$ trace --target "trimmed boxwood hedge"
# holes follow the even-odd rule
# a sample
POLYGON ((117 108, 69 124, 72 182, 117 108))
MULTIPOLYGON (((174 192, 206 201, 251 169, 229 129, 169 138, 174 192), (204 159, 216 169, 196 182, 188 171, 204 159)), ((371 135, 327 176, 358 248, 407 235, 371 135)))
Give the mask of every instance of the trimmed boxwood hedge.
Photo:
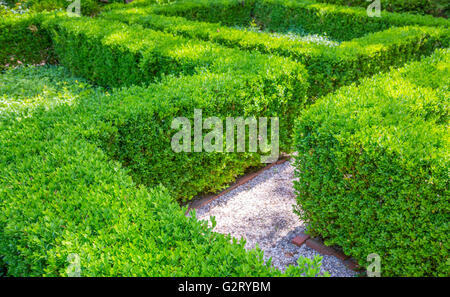
MULTIPOLYGON (((278 116, 280 120, 280 151, 290 150, 293 121, 302 109, 303 103, 297 98, 286 99, 281 96, 266 96, 257 76, 251 74, 243 75, 206 73, 184 78, 167 78, 160 84, 151 85, 147 88, 135 87, 118 92, 97 103, 83 104, 92 107, 92 118, 98 121, 94 124, 89 124, 92 128, 86 137, 95 141, 113 158, 118 160, 129 170, 135 181, 151 187, 161 183, 168 188, 175 199, 186 201, 198 194, 221 190, 238 176, 243 174, 247 167, 261 166, 260 153, 232 153, 208 152, 176 153, 171 149, 171 137, 178 131, 171 128, 172 120, 178 117, 185 117, 191 120, 191 126, 193 131, 194 108, 202 109, 203 119, 214 116, 222 119, 225 133, 225 118, 230 117, 264 117, 278 116)), ((283 92, 281 84, 278 91, 283 92)), ((205 129, 203 135, 210 131, 205 129)))
MULTIPOLYGON (((55 50, 62 64, 68 67, 73 73, 80 74, 101 85, 118 86, 152 82, 156 77, 165 80, 164 75, 181 73, 188 74, 201 73, 193 78, 187 78, 179 81, 172 77, 161 88, 173 88, 160 92, 154 91, 159 97, 144 92, 140 95, 149 97, 149 101, 173 102, 174 106, 168 110, 158 110, 155 103, 154 113, 160 113, 162 119, 168 118, 161 126, 154 125, 155 130, 164 127, 166 133, 170 131, 170 122, 183 108, 176 106, 183 101, 178 97, 186 97, 184 108, 191 108, 183 116, 193 116, 193 107, 202 107, 207 100, 217 100, 217 105, 210 104, 210 108, 215 107, 209 115, 222 117, 231 111, 234 116, 280 116, 280 149, 286 152, 291 150, 293 122, 305 105, 308 86, 308 75, 303 65, 285 58, 265 55, 255 52, 249 53, 204 42, 175 37, 169 34, 146 29, 137 26, 131 27, 119 22, 78 18, 50 17, 44 23, 44 27, 49 30, 55 45, 55 50)), ((113 156, 132 169, 136 181, 149 185, 158 184, 160 180, 168 180, 164 184, 170 185, 178 180, 171 190, 178 199, 188 200, 200 192, 217 190, 223 187, 226 182, 231 182, 248 167, 260 165, 259 156, 224 156, 220 154, 208 154, 213 170, 218 170, 217 183, 212 183, 208 174, 192 177, 192 186, 187 185, 191 179, 181 178, 176 174, 170 176, 167 164, 155 160, 160 157, 157 152, 150 156, 152 140, 144 141, 150 135, 130 134, 126 137, 134 136, 136 140, 142 139, 141 144, 145 146, 145 155, 131 153, 136 147, 121 151, 127 145, 114 143, 120 150, 111 149, 113 156), (153 165, 155 174, 150 172, 153 165)), ((180 162, 181 156, 172 152, 170 145, 161 149, 171 151, 164 153, 166 158, 180 162)), ((128 110, 131 119, 138 120, 133 113, 140 112, 141 105, 135 111, 132 107, 134 103, 130 102, 128 110)), ((155 143, 158 145, 170 143, 170 137, 155 143)), ((139 122, 136 127, 140 125, 148 126, 148 122, 139 122)), ((133 97, 136 102, 143 98, 133 97)), ((152 118, 145 118, 151 122, 152 118)))
POLYGON ((353 256, 364 266, 369 253, 380 254, 382 276, 448 276, 450 272, 448 263, 450 222, 449 207, 449 154, 450 140, 448 130, 449 120, 450 50, 438 50, 434 55, 419 62, 411 63, 404 68, 364 80, 360 86, 345 87, 327 96, 314 105, 299 118, 295 135, 298 154, 295 161, 296 175, 300 179, 294 183, 298 199, 298 215, 309 224, 308 233, 322 236, 327 244, 340 246, 346 254, 353 256))
POLYGON ((294 59, 305 65, 309 73, 310 86, 309 95, 314 96, 323 95, 341 86, 349 84, 363 77, 387 70, 392 66, 400 66, 410 60, 419 58, 423 55, 431 54, 435 48, 449 46, 450 29, 435 27, 396 27, 383 31, 370 34, 345 42, 335 47, 303 41, 293 40, 288 37, 275 37, 267 33, 261 33, 245 31, 220 25, 219 23, 210 23, 191 21, 181 17, 174 17, 152 14, 153 8, 127 8, 129 9, 115 10, 102 14, 101 17, 110 20, 123 21, 129 24, 139 24, 145 27, 191 38, 195 38, 218 43, 226 46, 249 50, 255 50, 265 53, 283 55, 294 59))
POLYGON ((384 31, 368 34, 363 37, 344 42, 340 46, 331 48, 324 49, 320 55, 314 53, 299 60, 307 67, 310 78, 310 94, 315 95, 323 95, 342 86, 350 84, 360 79, 380 72, 389 70, 390 67, 397 66, 401 66, 405 63, 412 60, 416 60, 423 56, 431 54, 436 48, 447 47, 450 45, 450 30, 442 28, 422 27, 396 27, 384 31))
POLYGON ((407 26, 412 25, 449 27, 450 21, 440 18, 435 18, 431 16, 423 16, 393 13, 382 11, 380 17, 369 17, 365 8, 354 8, 338 6, 302 0, 256 0, 255 11, 255 18, 273 30, 280 30, 287 29, 293 26, 300 26, 309 32, 320 33, 325 32, 329 36, 338 40, 349 40, 353 38, 361 37, 366 34, 384 30, 394 26, 407 26))
MULTIPOLYGON (((149 189, 136 186, 121 165, 108 159, 103 151, 83 137, 87 135, 85 128, 98 129, 87 124, 92 123, 92 115, 86 112, 95 108, 85 105, 91 102, 108 103, 108 95, 70 77, 65 71, 42 68, 36 70, 22 69, 16 70, 17 82, 28 80, 23 89, 27 97, 47 96, 46 89, 40 86, 55 82, 49 89, 63 93, 69 88, 77 96, 72 104, 52 105, 53 98, 48 98, 50 103, 36 108, 26 117, 18 119, 16 110, 3 110, 0 122, 0 225, 0 263, 6 264, 8 276, 67 276, 69 254, 79 254, 82 276, 286 276, 314 275, 318 274, 318 262, 301 258, 299 267, 290 266, 284 274, 262 262, 262 252, 257 250, 245 251, 244 242, 238 243, 229 237, 214 232, 205 224, 185 215, 185 210, 178 206, 163 187, 149 189), (27 78, 28 70, 32 74, 27 78)), ((16 89, 2 86, 0 95, 5 98, 20 100, 21 96, 16 89)), ((130 96, 138 89, 131 88, 130 96)), ((14 84, 11 78, 7 84, 14 84)))
POLYGON ((385 30, 394 26, 408 26, 412 25, 427 26, 437 26, 448 27, 450 23, 447 19, 416 15, 392 13, 382 11, 381 17, 369 17, 365 8, 345 7, 305 0, 222 0, 218 1, 200 0, 184 0, 165 5, 152 7, 154 13, 175 16, 181 16, 193 20, 212 22, 219 22, 227 26, 239 25, 247 26, 253 20, 263 29, 281 32, 294 28, 315 34, 326 35, 333 39, 343 41, 364 36, 365 34, 385 30))
POLYGON ((8 66, 14 66, 20 64, 38 64, 44 61, 53 61, 53 51, 51 39, 47 31, 42 29, 41 24, 44 18, 43 14, 28 14, 24 15, 2 15, 0 22, 0 71, 8 66))
MULTIPOLYGON (((436 16, 443 16, 448 17, 450 9, 450 2, 446 2, 445 0, 381 0, 381 9, 393 12, 404 12, 422 14, 430 14, 436 16)), ((327 3, 341 5, 362 7, 367 8, 370 2, 363 0, 321 0, 317 1, 327 3)))
POLYGON ((137 25, 129 26, 122 23, 109 20, 81 18, 57 18, 46 21, 44 25, 51 33, 57 55, 62 64, 76 74, 81 75, 101 85, 110 86, 121 86, 146 83, 152 82, 167 74, 193 74, 208 70, 215 73, 254 73, 264 83, 261 87, 265 89, 269 95, 275 96, 280 85, 284 87, 286 100, 292 96, 299 99, 304 98, 306 91, 304 83, 306 76, 306 71, 301 64, 282 57, 262 55, 256 52, 248 53, 197 40, 191 40, 165 33, 143 28, 137 25))
MULTIPOLYGON (((14 9, 15 4, 22 2, 21 5, 22 8, 33 12, 37 12, 57 10, 65 10, 70 3, 66 0, 27 0, 23 1, 13 0, 3 0, 2 2, 6 3, 8 7, 14 9)), ((100 12, 102 8, 105 4, 98 0, 82 0, 80 2, 81 14, 89 16, 95 15, 100 12)), ((109 3, 124 3, 124 0, 108 0, 109 3)), ((157 1, 148 1, 149 4, 153 4, 157 1)))

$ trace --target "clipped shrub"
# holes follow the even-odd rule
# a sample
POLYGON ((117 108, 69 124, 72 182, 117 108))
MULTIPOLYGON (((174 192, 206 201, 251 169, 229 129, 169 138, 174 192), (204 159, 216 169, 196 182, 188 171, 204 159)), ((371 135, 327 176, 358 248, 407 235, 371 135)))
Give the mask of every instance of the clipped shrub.
MULTIPOLYGON (((251 19, 250 17, 253 9, 254 0, 247 1, 229 0, 219 0, 215 1, 203 0, 190 0, 186 1, 176 1, 167 5, 160 5, 151 7, 158 14, 175 15, 182 16, 191 19, 212 22, 219 22, 228 25, 247 25, 251 19)), ((138 3, 136 6, 140 6, 138 3)))
MULTIPOLYGON (((88 111, 97 122, 88 126, 92 127, 86 137, 96 142, 113 158, 120 161, 130 172, 136 182, 152 187, 161 183, 168 188, 174 198, 186 201, 198 194, 218 191, 244 173, 246 168, 262 166, 260 155, 267 155, 260 151, 250 152, 247 142, 245 152, 238 152, 235 145, 233 153, 224 152, 194 152, 194 137, 189 145, 191 152, 174 152, 171 145, 172 137, 179 130, 170 128, 172 121, 178 117, 184 117, 190 120, 192 134, 194 130, 194 109, 202 109, 202 118, 217 117, 223 121, 224 147, 226 143, 226 118, 269 117, 278 116, 280 123, 279 135, 280 151, 290 150, 293 121, 301 110, 304 102, 299 97, 268 96, 261 86, 262 82, 254 75, 218 74, 207 73, 183 78, 167 78, 160 84, 148 86, 149 88, 135 87, 118 92, 97 103, 83 104, 93 108, 88 111)), ((205 129, 201 135, 209 133, 212 129, 205 129)), ((271 134, 270 121, 268 135, 270 141, 271 134)), ((283 93, 283 87, 279 84, 279 92, 283 93)))
POLYGON ((428 27, 395 27, 384 31, 368 34, 363 37, 344 42, 338 46, 331 46, 323 44, 315 44, 308 41, 295 40, 287 36, 276 36, 266 33, 251 32, 223 26, 217 23, 208 23, 191 21, 181 17, 171 17, 152 14, 153 8, 130 8, 132 9, 116 10, 100 15, 104 18, 124 21, 130 24, 139 24, 149 28, 187 37, 194 38, 215 42, 226 46, 249 50, 256 50, 264 53, 281 55, 295 59, 305 65, 309 72, 310 86, 309 95, 314 96, 320 96, 340 87, 351 83, 363 77, 372 75, 387 70, 392 66, 400 66, 412 59, 417 59, 424 55, 431 54, 435 48, 449 46, 450 31, 444 28, 428 27))
MULTIPOLYGON (((403 12, 421 14, 430 14, 436 16, 442 16, 449 17, 450 3, 442 0, 381 0, 381 9, 386 10, 392 12, 403 12)), ((327 3, 341 5, 361 7, 366 7, 371 3, 365 0, 321 0, 317 1, 327 3)))
POLYGON ((259 53, 248 53, 197 40, 191 40, 165 33, 143 28, 139 26, 128 26, 122 23, 109 20, 78 18, 54 18, 44 24, 51 32, 57 55, 63 65, 67 67, 76 74, 81 75, 101 85, 112 86, 120 86, 152 82, 167 74, 194 74, 206 70, 217 73, 255 73, 264 83, 265 90, 274 96, 277 92, 277 87, 282 84, 285 88, 284 96, 302 98, 306 95, 303 83, 306 73, 303 66, 293 61, 280 57, 263 55, 259 53))
MULTIPOLYGON (((237 243, 235 239, 214 232, 205 224, 185 215, 186 210, 179 207, 162 187, 151 189, 136 187, 124 168, 112 161, 94 144, 83 138, 86 134, 85 125, 92 121, 90 114, 85 112, 95 107, 84 104, 98 102, 108 104, 109 96, 103 97, 102 92, 85 85, 79 86, 75 79, 58 81, 56 76, 68 74, 42 67, 38 70, 25 69, 16 71, 31 71, 29 81, 36 81, 37 87, 25 83, 22 93, 26 94, 46 96, 45 89, 41 91, 41 83, 56 82, 51 88, 57 90, 63 85, 80 92, 80 97, 71 104, 61 104, 49 109, 38 107, 20 121, 11 116, 0 119, 0 205, 0 263, 6 264, 8 276, 67 276, 73 273, 85 276, 279 276, 283 274, 263 261, 261 252, 257 250, 245 251, 244 242, 237 243)), ((289 267, 286 276, 312 275, 316 273, 320 264, 316 261, 305 261, 309 266, 289 267)), ((12 88, 2 88, 0 95, 6 98, 20 99, 19 92, 12 88)), ((18 81, 26 79, 24 74, 18 81)))
POLYGON ((256 19, 270 29, 278 31, 287 29, 294 26, 301 27, 308 32, 322 34, 326 34, 332 38, 343 41, 361 37, 368 33, 372 33, 385 30, 391 27, 397 27, 414 25, 425 26, 437 26, 448 27, 450 23, 445 19, 441 19, 430 16, 423 16, 393 13, 382 11, 380 17, 369 17, 365 8, 344 7, 326 4, 305 0, 300 1, 296 0, 258 0, 255 5, 254 14, 256 19))
POLYGON ((121 21, 131 24, 139 24, 147 28, 165 32, 189 38, 194 38, 217 43, 231 47, 236 47, 247 50, 257 50, 266 53, 273 53, 288 56, 292 55, 295 50, 300 51, 306 51, 314 49, 318 46, 305 41, 294 40, 288 36, 277 36, 264 32, 254 32, 225 26, 218 23, 212 23, 189 20, 185 18, 176 16, 167 16, 159 14, 154 14, 154 7, 146 7, 144 8, 134 8, 118 9, 100 14, 100 17, 110 20, 121 21))
POLYGON ((212 73, 229 73, 233 77, 239 78, 251 88, 256 88, 255 92, 264 98, 253 97, 257 100, 262 100, 260 104, 278 102, 279 114, 283 114, 280 133, 282 141, 281 147, 286 151, 290 151, 292 125, 294 116, 305 104, 308 85, 308 77, 304 66, 286 58, 265 55, 255 52, 249 53, 216 45, 212 43, 176 37, 167 33, 159 32, 137 26, 128 26, 122 23, 109 20, 91 20, 80 18, 54 18, 44 24, 50 30, 55 46, 55 50, 62 64, 69 68, 73 73, 81 75, 101 85, 110 86, 122 86, 152 82, 168 74, 186 74, 191 75, 208 71, 212 73))
POLYGON ((363 37, 354 39, 350 41, 341 43, 338 47, 328 48, 322 49, 318 55, 316 51, 308 54, 302 59, 298 59, 307 67, 309 75, 311 87, 309 93, 316 96, 324 95, 331 91, 335 90, 342 86, 348 85, 362 78, 386 71, 393 66, 401 66, 405 63, 411 60, 416 60, 425 55, 429 55, 437 48, 448 47, 450 43, 449 37, 450 29, 427 27, 395 27, 384 31, 368 34, 363 37))
POLYGON ((22 64, 36 64, 47 61, 53 61, 53 50, 51 40, 48 32, 41 27, 41 23, 45 16, 41 14, 27 14, 25 15, 4 15, 0 20, 0 70, 6 67, 22 64))
MULTIPOLYGON (((66 10, 68 7, 74 0, 70 1, 66 0, 24 0, 20 1, 14 0, 5 0, 6 4, 12 9, 14 9, 17 2, 24 9, 34 12, 50 11, 59 10, 66 10)), ((81 0, 80 2, 81 14, 87 16, 93 16, 97 14, 101 11, 105 4, 98 0, 81 0)), ((109 3, 124 3, 124 0, 108 0, 109 3)))
POLYGON ((209 0, 184 0, 161 6, 152 7, 153 13, 174 16, 181 16, 193 20, 198 20, 210 22, 219 22, 225 25, 231 26, 235 25, 246 26, 253 20, 263 29, 279 32, 284 32, 293 28, 313 34, 326 35, 335 40, 344 41, 363 36, 368 33, 382 31, 394 26, 408 26, 412 25, 427 26, 436 26, 449 27, 449 20, 441 18, 385 12, 381 11, 381 17, 369 17, 365 8, 345 7, 315 2, 308 0, 249 0, 245 1, 235 0, 226 0, 214 1, 213 6, 209 0))
POLYGON ((309 234, 323 236, 327 245, 337 245, 364 266, 368 255, 376 252, 381 258, 381 273, 385 276, 447 276, 450 272, 447 260, 449 252, 449 181, 448 177, 450 140, 448 132, 449 116, 449 77, 450 53, 448 49, 437 51, 434 55, 419 62, 412 63, 403 68, 365 80, 358 86, 345 87, 323 98, 300 117, 295 135, 298 154, 295 161, 296 175, 300 179, 294 183, 298 199, 298 215, 309 224, 309 234))

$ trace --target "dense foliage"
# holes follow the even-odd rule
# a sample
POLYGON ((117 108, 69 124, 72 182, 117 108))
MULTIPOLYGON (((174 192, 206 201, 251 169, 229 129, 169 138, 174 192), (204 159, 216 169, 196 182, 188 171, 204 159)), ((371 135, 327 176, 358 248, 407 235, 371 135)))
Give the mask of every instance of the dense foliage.
MULTIPOLYGON (((92 129, 90 138, 100 139, 102 147, 114 158, 121 161, 130 171, 135 181, 151 186, 161 183, 167 187, 175 198, 185 201, 200 193, 217 191, 243 173, 245 169, 251 166, 261 166, 259 154, 253 153, 239 153, 235 153, 205 152, 199 153, 193 151, 193 142, 189 146, 192 153, 181 153, 172 151, 171 142, 173 134, 179 130, 171 129, 172 120, 180 116, 190 119, 193 132, 194 108, 201 109, 203 118, 215 116, 223 121, 224 133, 226 133, 225 118, 230 117, 241 117, 280 116, 280 145, 286 151, 286 142, 290 142, 291 138, 293 120, 300 110, 303 103, 299 98, 286 98, 282 101, 280 96, 267 96, 257 76, 251 74, 241 75, 207 73, 180 79, 168 78, 163 83, 146 88, 136 87, 117 92, 99 106, 93 105, 92 115, 99 118, 103 124, 91 125, 99 129, 92 129)), ((277 90, 283 93, 283 86, 279 85, 277 90)), ((205 128, 204 135, 211 130, 205 128)))
POLYGON ((448 132, 449 116, 450 54, 449 50, 442 50, 423 61, 410 64, 404 68, 364 80, 360 86, 345 87, 321 100, 300 117, 295 135, 299 154, 296 160, 296 175, 299 179, 294 186, 298 194, 299 215, 309 223, 309 233, 323 237, 329 245, 340 245, 346 253, 365 264, 368 253, 376 253, 381 256, 382 274, 386 276, 415 276, 434 275, 447 276, 450 272, 447 260, 449 252, 449 181, 448 177, 450 140, 448 132))
MULTIPOLYGON (((37 12, 59 10, 63 10, 67 9, 70 4, 76 0, 27 0, 2 0, 7 4, 8 10, 16 11, 19 6, 20 10, 24 10, 28 11, 37 12)), ((95 15, 100 12, 104 5, 105 4, 98 0, 81 0, 80 2, 81 14, 83 15, 90 16, 95 15)), ((123 0, 108 0, 109 3, 117 2, 119 3, 123 3, 123 0)))
MULTIPOLYGON (((81 276, 281 276, 281 272, 263 263, 261 252, 256 250, 247 252, 244 248, 244 242, 239 243, 226 236, 214 232, 205 224, 185 215, 185 210, 178 206, 163 187, 149 189, 136 186, 129 176, 128 171, 109 159, 96 145, 83 137, 90 134, 85 129, 99 129, 88 125, 92 122, 90 111, 100 104, 108 104, 110 99, 108 94, 72 77, 62 69, 41 67, 16 69, 1 76, 0 95, 3 100, 16 102, 22 100, 24 105, 33 106, 24 117, 24 110, 2 108, 0 123, 0 163, 0 247, 1 263, 7 264, 7 274, 13 276, 67 276, 67 269, 72 262, 71 253, 80 256, 81 276), (55 97, 71 99, 55 103, 55 97), (40 105, 34 104, 39 99, 40 105)), ((289 267, 284 276, 316 275, 319 262, 300 258, 301 267, 289 267)), ((130 88, 130 94, 137 91, 130 88)))
POLYGON ((127 22, 129 24, 139 24, 155 30, 159 30, 189 38, 196 38, 246 50, 255 50, 265 53, 281 55, 292 58, 304 64, 309 72, 310 87, 309 94, 313 96, 319 96, 327 93, 341 86, 349 84, 363 77, 387 70, 392 66, 400 66, 407 61, 420 58, 424 54, 431 54, 435 48, 449 46, 450 30, 445 28, 427 27, 396 27, 383 31, 370 34, 342 43, 338 46, 331 46, 327 44, 314 43, 308 40, 297 40, 288 35, 275 36, 270 33, 246 31, 223 26, 218 23, 210 23, 191 21, 181 17, 174 17, 152 14, 155 8, 129 8, 121 10, 115 10, 102 14, 101 17, 110 20, 127 22))
POLYGON ((274 56, 267 56, 257 53, 247 53, 206 42, 177 37, 170 34, 143 28, 137 25, 129 26, 121 22, 99 19, 77 18, 63 18, 55 17, 45 23, 45 27, 50 31, 60 62, 76 74, 81 75, 99 84, 107 86, 120 86, 145 83, 151 82, 166 74, 192 74, 207 70, 216 73, 246 73, 253 72, 269 83, 283 82, 286 87, 298 97, 302 97, 305 90, 301 82, 305 74, 303 66, 287 59, 274 56))
POLYGON ((53 52, 51 39, 47 31, 43 30, 41 24, 45 16, 40 14, 27 14, 25 15, 19 15, 3 16, 0 20, 0 70, 6 67, 23 64, 37 64, 48 61, 53 62, 53 52))
MULTIPOLYGON (((393 12, 404 12, 422 14, 430 14, 436 16, 441 16, 448 17, 450 12, 450 2, 443 0, 380 0, 381 9, 386 10, 393 12)), ((332 4, 352 6, 367 7, 371 3, 365 0, 319 0, 318 2, 330 3, 332 4)))
MULTIPOLYGON (((115 3, 104 6, 93 0, 83 1, 83 12, 97 17, 67 17, 64 11, 35 13, 42 10, 64 10, 63 0, 28 1, 15 8, 0 9, 0 165, 0 273, 15 276, 66 275, 72 253, 80 256, 82 276, 278 276, 283 274, 263 261, 260 251, 245 252, 244 244, 215 233, 203 223, 187 216, 177 202, 185 202, 197 195, 220 190, 249 168, 261 166, 262 151, 231 153, 204 152, 176 153, 171 149, 172 119, 185 116, 193 128, 194 109, 201 109, 203 118, 214 116, 223 122, 228 117, 280 117, 280 149, 286 153, 297 149, 296 168, 299 215, 309 223, 309 233, 323 237, 328 244, 337 245, 363 264, 370 253, 377 253, 382 257, 382 275, 449 275, 450 269, 446 262, 449 250, 448 152, 449 50, 438 50, 433 56, 384 74, 379 73, 431 54, 435 49, 449 47, 449 21, 443 18, 384 12, 381 18, 369 18, 364 8, 346 7, 305 0, 137 0, 130 4, 115 3), (57 63, 65 67, 14 67, 26 64, 57 63)), ((318 275, 319 261, 299 258, 299 267, 289 267, 284 275, 318 275)))
POLYGON ((369 17, 365 9, 361 8, 345 7, 315 2, 310 0, 221 0, 212 2, 208 0, 182 0, 163 6, 157 6, 153 8, 154 13, 175 16, 181 16, 193 20, 198 20, 210 22, 219 22, 227 26, 240 25, 248 25, 252 20, 263 29, 279 32, 283 32, 294 28, 297 30, 301 29, 309 33, 326 35, 333 39, 343 41, 364 36, 366 34, 381 31, 394 26, 407 26, 411 25, 448 27, 450 23, 448 19, 416 15, 382 12, 380 17, 369 17))

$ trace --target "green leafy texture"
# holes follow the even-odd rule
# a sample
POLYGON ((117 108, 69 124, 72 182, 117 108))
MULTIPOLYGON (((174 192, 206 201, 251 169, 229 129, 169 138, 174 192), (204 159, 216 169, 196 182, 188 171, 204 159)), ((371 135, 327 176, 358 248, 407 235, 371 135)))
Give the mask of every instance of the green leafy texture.
POLYGON ((82 18, 60 18, 56 17, 47 21, 45 25, 51 32, 57 54, 62 64, 76 74, 81 75, 101 85, 112 86, 120 86, 152 82, 166 74, 193 74, 201 72, 207 69, 215 73, 240 73, 245 74, 254 73, 273 88, 282 83, 287 91, 283 96, 302 98, 306 95, 304 82, 307 78, 305 69, 301 64, 282 57, 264 55, 256 52, 248 53, 197 40, 191 40, 165 33, 143 28, 139 26, 128 26, 120 22, 113 21, 82 18))
POLYGON ((12 117, 19 120, 29 116, 37 108, 42 108, 49 110, 60 104, 65 104, 70 105, 77 101, 81 96, 91 91, 91 87, 83 81, 74 78, 67 73, 69 72, 62 67, 28 67, 25 71, 23 67, 11 68, 2 75, 0 82, 0 118, 7 118, 12 117))
POLYGON ((2 15, 0 22, 0 70, 10 66, 25 64, 37 64, 48 61, 53 63, 53 52, 51 39, 47 31, 42 29, 41 24, 44 18, 43 14, 28 14, 24 15, 2 15))
POLYGON ((364 36, 368 33, 378 32, 393 27, 417 25, 422 26, 435 26, 448 27, 450 23, 447 19, 407 14, 401 14, 382 11, 380 17, 369 17, 365 9, 361 8, 347 7, 318 3, 308 0, 225 0, 216 1, 202 0, 182 0, 165 5, 152 6, 153 13, 174 16, 181 16, 193 20, 222 23, 229 26, 236 25, 247 26, 253 21, 263 29, 279 32, 284 32, 292 28, 300 29, 313 34, 326 35, 335 40, 344 41, 364 36))
MULTIPOLYGON (((167 78, 160 84, 151 85, 147 88, 135 87, 116 92, 108 98, 84 105, 92 107, 90 118, 99 122, 88 126, 97 127, 91 129, 87 137, 99 141, 101 147, 130 170, 135 181, 151 187, 161 183, 169 189, 175 198, 185 201, 201 193, 219 191, 244 172, 247 167, 261 166, 260 153, 220 153, 194 152, 191 145, 191 153, 175 153, 171 146, 172 136, 179 130, 171 129, 171 122, 178 117, 185 117, 191 120, 192 134, 194 130, 193 120, 194 108, 202 109, 203 119, 214 116, 221 119, 226 133, 225 118, 230 117, 267 117, 278 116, 280 120, 280 151, 290 151, 293 121, 302 109, 304 103, 298 98, 287 98, 281 95, 284 89, 281 83, 275 87, 281 94, 277 96, 268 96, 262 81, 256 75, 217 74, 206 73, 190 77, 180 78, 167 78)), ((205 128, 203 135, 211 131, 205 128)), ((271 131, 267 133, 270 140, 271 131)), ((224 134, 224 146, 226 138, 224 134)))
POLYGON ((446 263, 449 253, 449 165, 449 117, 450 53, 448 49, 437 51, 434 55, 419 62, 412 63, 403 68, 365 80, 358 86, 345 87, 321 99, 300 117, 295 135, 298 153, 295 161, 296 175, 299 179, 294 185, 297 195, 299 216, 309 224, 309 232, 314 235, 321 235, 327 244, 341 246, 345 254, 353 256, 364 266, 370 253, 380 254, 382 276, 449 276, 450 268, 446 263))
MULTIPOLYGON (((430 14, 436 16, 449 17, 450 6, 450 2, 443 0, 380 0, 382 10, 386 10, 392 12, 404 12, 420 14, 430 14)), ((366 0, 320 0, 317 2, 321 2, 340 5, 362 7, 367 8, 370 3, 366 0)))
POLYGON ((392 66, 401 66, 406 62, 430 54, 438 47, 449 47, 450 30, 442 28, 430 27, 405 27, 388 29, 384 31, 368 34, 363 37, 354 39, 335 47, 294 40, 288 37, 275 37, 267 33, 261 33, 245 31, 223 26, 218 23, 210 23, 191 21, 181 17, 171 17, 152 14, 154 8, 130 8, 112 11, 102 14, 102 18, 118 21, 124 21, 129 24, 139 24, 149 28, 189 38, 196 38, 250 51, 256 50, 268 54, 276 54, 292 58, 305 65, 309 73, 310 88, 309 95, 315 97, 323 95, 344 85, 350 84, 358 79, 388 70, 392 66))
MULTIPOLYGON (((18 101, 24 93, 30 96, 47 96, 42 85, 50 84, 49 89, 64 91, 64 82, 68 81, 68 89, 79 95, 71 105, 66 104, 52 105, 53 98, 49 98, 51 109, 46 108, 46 103, 32 110, 28 116, 20 119, 14 116, 0 118, 0 207, 0 264, 7 267, 6 276, 67 276, 69 254, 78 254, 80 259, 81 276, 282 276, 281 272, 270 267, 270 261, 264 265, 261 250, 245 251, 244 242, 237 243, 235 239, 213 232, 206 223, 197 221, 194 216, 186 218, 184 209, 180 208, 162 187, 147 189, 143 187, 138 188, 121 165, 112 161, 93 143, 84 138, 90 132, 85 130, 98 128, 86 126, 92 119, 88 111, 94 109, 96 104, 109 104, 109 95, 102 90, 90 87, 84 83, 80 85, 75 78, 69 78, 66 71, 43 67, 37 69, 26 68, 14 70, 18 81, 23 81, 29 72, 29 79, 37 84, 25 83, 20 91, 3 87, 0 94, 18 101), (65 78, 58 82, 57 76, 65 78)), ((299 260, 309 265, 289 268, 289 276, 313 275, 317 272, 318 261, 299 260)), ((15 114, 15 109, 1 112, 15 114)), ((8 79, 11 84, 17 84, 8 79)))
MULTIPOLYGON (((4 0, 8 7, 14 10, 16 3, 20 3, 21 7, 28 10, 32 12, 37 12, 59 10, 66 10, 72 1, 62 0, 20 0, 22 1, 14 0, 4 0)), ((101 11, 105 4, 97 0, 81 0, 80 2, 81 14, 87 16, 92 16, 97 14, 101 11)), ((123 0, 108 0, 109 3, 123 3, 123 0)))
MULTIPOLYGON (((110 21, 55 17, 46 19, 45 27, 52 31, 56 51, 62 63, 70 68, 73 73, 80 74, 101 85, 118 86, 150 82, 156 77, 155 72, 161 77, 169 73, 201 74, 192 79, 170 80, 169 86, 181 94, 172 94, 169 90, 158 93, 158 97, 153 97, 155 101, 164 101, 165 96, 173 96, 166 102, 173 102, 175 111, 180 100, 176 96, 189 96, 190 110, 180 116, 192 116, 194 108, 204 107, 203 101, 215 94, 217 101, 225 101, 216 105, 217 111, 208 115, 223 117, 229 111, 219 108, 222 103, 232 110, 235 116, 280 116, 280 150, 289 152, 292 147, 292 137, 293 121, 305 105, 308 86, 306 71, 302 65, 286 58, 263 55, 256 52, 248 53, 199 41, 193 41, 163 33, 110 21), (209 90, 209 94, 198 93, 202 88, 209 90), (222 83, 218 87, 215 78, 222 83), (183 85, 185 89, 179 89, 178 85, 183 85)), ((182 183, 176 183, 173 187, 177 198, 186 200, 203 191, 212 191, 223 188, 226 182, 231 182, 248 167, 260 165, 259 156, 231 156, 220 154, 211 154, 215 162, 211 169, 213 174, 217 169, 223 175, 217 177, 217 184, 211 183, 207 176, 211 172, 197 178, 197 184, 183 189, 184 185, 191 181, 187 178, 181 178, 182 183)), ((132 169, 137 182, 152 185, 165 175, 169 180, 173 180, 177 175, 170 176, 167 164, 155 160, 157 154, 142 158, 141 154, 129 154, 136 149, 114 152, 114 156, 132 169), (157 174, 152 174, 150 168, 145 165, 148 160, 159 170, 157 174)), ((144 154, 152 151, 153 140, 147 140, 146 129, 128 135, 140 140, 145 149, 144 154)), ((160 118, 168 117, 164 126, 164 133, 170 132, 169 126, 173 116, 178 115, 161 110, 160 118)), ((172 152, 170 145, 163 147, 167 159, 173 158, 178 162, 180 157, 172 152)), ((166 138, 158 144, 168 144, 171 138, 166 138)), ((146 126, 149 115, 147 114, 141 124, 146 126)), ((130 113, 130 119, 140 120, 130 113)), ((156 125, 151 129, 161 129, 156 125)))

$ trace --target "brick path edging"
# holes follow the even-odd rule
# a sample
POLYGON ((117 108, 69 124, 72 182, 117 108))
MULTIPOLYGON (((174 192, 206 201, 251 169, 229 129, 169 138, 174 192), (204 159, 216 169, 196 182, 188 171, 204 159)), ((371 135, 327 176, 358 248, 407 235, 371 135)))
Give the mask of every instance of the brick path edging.
POLYGON ((310 238, 307 234, 302 233, 297 236, 293 238, 292 243, 300 247, 304 244, 308 247, 315 250, 319 253, 323 255, 329 255, 334 256, 341 260, 348 268, 354 271, 359 271, 361 268, 356 261, 343 253, 331 247, 325 245, 318 240, 310 238))

